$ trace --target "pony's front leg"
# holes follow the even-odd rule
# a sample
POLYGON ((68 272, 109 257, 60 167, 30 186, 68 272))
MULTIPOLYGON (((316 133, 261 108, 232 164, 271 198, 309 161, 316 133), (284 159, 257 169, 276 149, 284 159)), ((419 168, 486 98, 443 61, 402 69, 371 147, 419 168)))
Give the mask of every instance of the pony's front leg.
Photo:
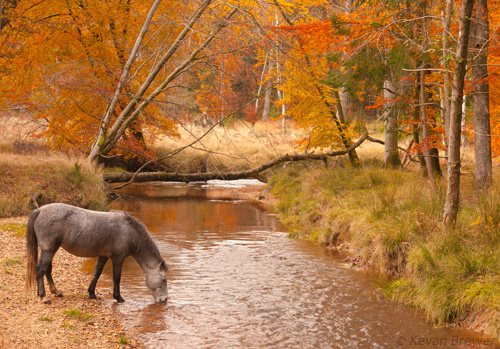
POLYGON ((89 297, 91 299, 96 299, 95 291, 96 285, 105 265, 108 259, 108 257, 98 257, 96 263, 95 268, 93 274, 93 278, 88 289, 89 297))
POLYGON ((50 303, 50 299, 46 297, 46 294, 44 284, 44 276, 46 275, 50 265, 52 264, 53 257, 55 253, 47 250, 42 250, 40 258, 36 266, 37 286, 37 295, 42 299, 44 303, 50 303))
POLYGON ((113 266, 113 281, 114 285, 113 296, 119 303, 125 302, 125 300, 121 297, 120 292, 120 287, 121 273, 124 260, 124 258, 122 257, 114 257, 116 258, 112 258, 113 266))

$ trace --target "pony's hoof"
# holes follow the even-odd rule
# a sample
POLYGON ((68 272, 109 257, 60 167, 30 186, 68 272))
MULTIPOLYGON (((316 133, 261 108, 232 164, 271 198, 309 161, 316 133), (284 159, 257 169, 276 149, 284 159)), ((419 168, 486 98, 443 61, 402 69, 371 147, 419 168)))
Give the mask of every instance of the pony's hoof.
POLYGON ((90 295, 89 294, 89 299, 97 299, 96 295, 94 294, 90 295))
POLYGON ((126 301, 121 297, 117 297, 114 299, 116 299, 118 303, 123 303, 126 301))
POLYGON ((58 293, 57 292, 56 297, 63 297, 63 294, 62 293, 58 293))
POLYGON ((48 297, 44 297, 41 299, 44 304, 52 304, 51 299, 48 297))

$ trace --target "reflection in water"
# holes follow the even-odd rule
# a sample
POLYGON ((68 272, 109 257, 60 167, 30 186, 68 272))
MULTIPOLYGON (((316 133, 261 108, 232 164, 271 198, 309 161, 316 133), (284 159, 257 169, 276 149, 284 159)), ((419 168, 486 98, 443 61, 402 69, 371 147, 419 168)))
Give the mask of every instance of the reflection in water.
MULTIPOLYGON (((375 295, 376 289, 367 275, 344 267, 341 262, 342 258, 320 246, 314 246, 308 242, 287 238, 278 220, 258 206, 250 202, 195 199, 183 196, 183 198, 160 199, 142 196, 128 196, 114 203, 113 208, 131 212, 148 226, 169 267, 169 299, 167 304, 154 304, 144 282, 144 275, 136 263, 128 259, 123 275, 122 294, 127 302, 123 304, 113 303, 113 307, 132 337, 137 335, 149 348, 403 348, 413 345, 420 348, 437 348, 431 340, 440 342, 443 347, 456 347, 456 337, 477 338, 477 334, 458 330, 434 328, 425 322, 419 312, 378 299, 375 295), (427 341, 417 342, 421 337, 427 341)), ((109 265, 98 287, 101 296, 111 288, 111 271, 109 265)), ((92 263, 85 266, 91 273, 92 263)))

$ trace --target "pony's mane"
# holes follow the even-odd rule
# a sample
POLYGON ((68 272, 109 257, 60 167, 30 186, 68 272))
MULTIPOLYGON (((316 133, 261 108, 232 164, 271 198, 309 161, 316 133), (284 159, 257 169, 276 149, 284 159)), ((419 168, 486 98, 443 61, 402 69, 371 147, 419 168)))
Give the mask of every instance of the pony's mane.
POLYGON ((146 253, 154 257, 159 261, 162 261, 162 258, 158 249, 156 245, 152 239, 146 227, 139 220, 134 217, 130 216, 128 213, 124 212, 126 220, 139 235, 140 239, 139 240, 139 246, 137 246, 137 252, 141 252, 146 253))

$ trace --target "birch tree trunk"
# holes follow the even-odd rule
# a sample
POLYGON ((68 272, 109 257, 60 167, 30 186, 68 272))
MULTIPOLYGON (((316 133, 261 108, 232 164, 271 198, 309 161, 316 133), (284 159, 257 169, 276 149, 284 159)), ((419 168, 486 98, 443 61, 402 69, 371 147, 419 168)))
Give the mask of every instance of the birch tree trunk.
MULTIPOLYGON (((223 29, 230 24, 230 20, 233 15, 238 12, 238 8, 233 8, 226 16, 213 26, 212 30, 197 47, 193 47, 191 51, 187 53, 185 59, 180 61, 158 85, 154 91, 149 91, 154 81, 160 80, 159 74, 179 49, 182 44, 193 30, 193 27, 213 2, 213 0, 205 0, 193 13, 186 22, 174 41, 158 60, 137 92, 131 98, 127 105, 121 111, 108 130, 105 116, 99 134, 92 147, 90 153, 88 160, 91 162, 95 161, 98 157, 107 155, 115 146, 118 141, 134 121, 150 103, 151 103, 177 78, 185 71, 189 69, 197 63, 198 56, 223 29)), ((109 104, 105 115, 112 115, 116 110, 116 105, 113 109, 113 99, 109 104)), ((121 90, 118 87, 116 95, 121 90)))
MULTIPOLYGON (((273 79, 274 78, 270 77, 269 78, 266 85, 266 89, 264 97, 264 102, 262 116, 262 120, 268 120, 270 111, 271 101, 272 91, 274 83, 273 84, 273 79)), ((271 63, 270 61, 270 65, 271 67, 271 63)))
POLYGON ((453 7, 453 0, 446 0, 445 11, 443 15, 443 37, 442 41, 443 61, 444 72, 443 77, 442 115, 443 115, 442 119, 445 129, 445 143, 448 144, 449 133, 450 115, 451 89, 450 58, 449 59, 450 52, 449 47, 450 35, 451 19, 453 7))
POLYGON ((157 9, 161 2, 161 0, 156 0, 153 4, 138 36, 128 60, 124 66, 114 94, 110 100, 101 121, 96 138, 90 152, 88 159, 91 161, 95 160, 105 141, 105 138, 111 117, 115 112, 120 98, 125 85, 126 80, 128 77, 130 69, 137 56, 143 40, 149 28, 149 26, 157 9))
POLYGON ((459 207, 460 191, 460 150, 461 128, 462 112, 461 107, 464 91, 466 67, 472 15, 472 11, 474 6, 474 0, 463 0, 461 6, 460 15, 459 32, 455 62, 455 68, 452 87, 452 100, 450 114, 450 124, 447 177, 447 190, 443 216, 443 224, 447 227, 454 227, 456 222, 459 207))
POLYGON ((474 16, 475 22, 475 33, 474 48, 475 58, 472 64, 472 73, 474 82, 472 95, 473 117, 475 137, 475 159, 476 163, 475 174, 475 185, 477 189, 487 189, 491 186, 492 178, 491 136, 490 123, 489 96, 489 86, 486 80, 488 76, 488 54, 489 28, 487 0, 477 0, 476 9, 474 16))

